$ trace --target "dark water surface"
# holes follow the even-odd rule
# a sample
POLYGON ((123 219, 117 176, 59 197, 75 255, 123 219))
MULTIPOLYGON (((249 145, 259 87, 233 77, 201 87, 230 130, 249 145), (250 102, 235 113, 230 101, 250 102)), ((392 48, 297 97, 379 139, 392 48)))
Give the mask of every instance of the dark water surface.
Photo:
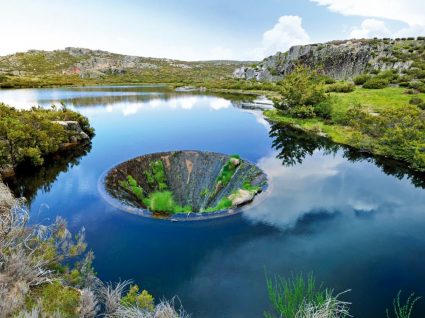
MULTIPOLYGON (((425 296, 425 176, 411 172, 401 165, 378 158, 371 159, 323 140, 282 127, 270 126, 258 112, 241 110, 232 96, 223 97, 171 92, 164 87, 153 86, 137 87, 109 87, 0 90, 0 100, 14 106, 25 107, 63 102, 87 116, 97 132, 90 148, 51 159, 50 167, 37 171, 21 171, 15 191, 30 198, 32 222, 50 223, 59 215, 67 219, 73 231, 85 226, 89 246, 96 254, 95 269, 103 280, 131 279, 152 293, 156 299, 178 295, 187 311, 195 317, 261 317, 268 306, 264 271, 288 276, 292 273, 314 272, 318 279, 337 291, 351 290, 344 298, 352 303, 352 314, 356 317, 368 318, 385 317, 385 308, 391 306, 392 299, 401 288, 405 295, 413 291, 425 296), (175 223, 130 215, 108 205, 97 192, 98 178, 109 168, 125 160, 147 153, 182 149, 203 150, 234 154, 257 163, 271 178, 270 193, 262 203, 245 209, 243 213, 232 217, 195 222, 175 223)), ((425 302, 423 299, 416 308, 414 317, 425 317, 425 302)))

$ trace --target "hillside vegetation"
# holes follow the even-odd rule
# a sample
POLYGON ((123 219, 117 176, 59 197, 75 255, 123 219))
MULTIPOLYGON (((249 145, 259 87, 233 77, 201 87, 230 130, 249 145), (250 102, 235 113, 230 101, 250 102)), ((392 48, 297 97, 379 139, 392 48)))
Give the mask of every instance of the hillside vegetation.
POLYGON ((390 157, 407 162, 410 167, 421 171, 425 171, 425 94, 418 89, 408 89, 401 87, 387 87, 376 89, 366 88, 345 82, 338 82, 331 84, 326 84, 326 79, 315 71, 303 67, 299 67, 277 84, 281 96, 275 100, 276 110, 266 111, 265 114, 270 120, 294 126, 301 129, 331 138, 333 141, 351 146, 365 152, 390 157))
POLYGON ((206 81, 218 81, 231 78, 235 68, 241 66, 244 62, 230 61, 207 61, 189 62, 166 59, 138 57, 112 53, 103 51, 69 47, 64 50, 48 51, 28 51, 0 57, 0 87, 6 88, 23 87, 35 87, 57 85, 113 84, 118 83, 152 83, 201 84, 206 81))

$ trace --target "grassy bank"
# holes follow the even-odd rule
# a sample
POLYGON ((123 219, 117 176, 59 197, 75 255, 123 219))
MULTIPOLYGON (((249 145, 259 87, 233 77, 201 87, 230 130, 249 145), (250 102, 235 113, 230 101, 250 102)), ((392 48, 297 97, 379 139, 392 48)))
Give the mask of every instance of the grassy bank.
POLYGON ((425 171, 425 126, 424 111, 416 105, 412 104, 412 99, 418 99, 425 100, 425 94, 421 93, 413 94, 406 94, 406 89, 399 87, 388 87, 381 89, 368 89, 357 87, 352 92, 344 93, 330 93, 329 104, 329 114, 324 118, 320 116, 313 116, 309 118, 302 118, 284 111, 274 110, 265 111, 265 116, 273 122, 288 124, 306 131, 326 136, 335 142, 347 145, 372 154, 390 157, 407 162, 410 167, 421 171, 425 171))

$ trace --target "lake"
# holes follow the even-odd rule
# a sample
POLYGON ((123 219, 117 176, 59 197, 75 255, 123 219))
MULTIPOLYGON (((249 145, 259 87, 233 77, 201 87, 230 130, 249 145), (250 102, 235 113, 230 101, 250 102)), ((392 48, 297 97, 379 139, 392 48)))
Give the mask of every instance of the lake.
MULTIPOLYGON (((405 168, 402 164, 382 158, 374 158, 292 129, 269 124, 259 111, 240 108, 241 96, 175 92, 164 86, 138 86, 0 90, 0 101, 24 109, 36 104, 44 107, 61 102, 88 117, 96 132, 91 147, 52 158, 42 170, 28 169, 20 171, 16 182, 11 184, 15 192, 29 198, 32 222, 49 224, 58 216, 65 217, 72 231, 85 227, 89 247, 95 254, 94 267, 100 278, 107 281, 131 279, 159 299, 178 296, 184 307, 194 317, 261 317, 269 307, 265 279, 266 274, 277 274, 287 277, 292 274, 313 272, 319 281, 339 292, 351 289, 343 297, 352 303, 352 314, 357 317, 368 318, 384 317, 386 307, 391 307, 393 298, 401 288, 405 297, 412 292, 425 296, 425 176, 405 168), (191 222, 175 222, 146 218, 126 213, 108 204, 98 192, 98 180, 110 168, 123 161, 145 154, 172 150, 200 150, 240 155, 244 159, 254 162, 268 174, 270 186, 263 201, 243 209, 242 213, 225 218, 191 222)), ((425 316, 425 301, 421 300, 415 310, 415 317, 425 316)))

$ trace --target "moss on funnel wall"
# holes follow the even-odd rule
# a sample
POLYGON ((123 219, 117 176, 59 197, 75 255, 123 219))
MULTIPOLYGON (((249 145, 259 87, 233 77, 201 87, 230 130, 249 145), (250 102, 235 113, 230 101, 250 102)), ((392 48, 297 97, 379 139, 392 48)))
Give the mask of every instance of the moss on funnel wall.
POLYGON ((230 156, 217 153, 194 151, 175 151, 173 152, 155 153, 135 158, 125 162, 111 169, 107 175, 105 181, 106 188, 110 195, 130 206, 169 214, 195 212, 210 212, 224 210, 245 204, 253 200, 254 196, 267 185, 267 177, 259 168, 235 155, 230 156))

